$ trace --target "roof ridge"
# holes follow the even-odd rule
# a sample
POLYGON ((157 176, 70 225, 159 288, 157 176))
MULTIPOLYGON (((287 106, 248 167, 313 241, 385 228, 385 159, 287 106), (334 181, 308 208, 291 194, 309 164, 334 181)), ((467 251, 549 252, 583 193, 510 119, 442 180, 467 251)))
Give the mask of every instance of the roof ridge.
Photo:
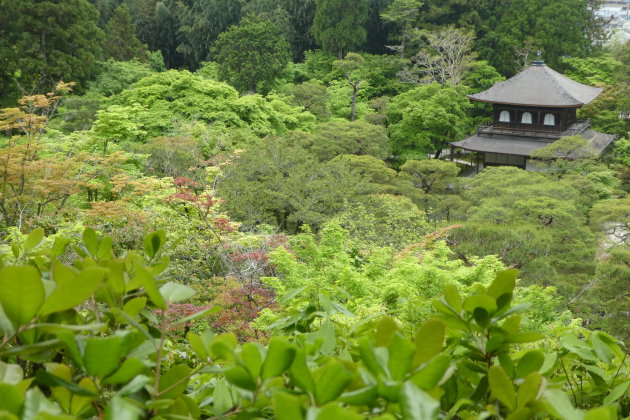
POLYGON ((560 83, 564 82, 564 78, 568 80, 575 83, 573 80, 552 69, 545 65, 545 70, 544 74, 552 79, 556 82, 556 86, 560 89, 563 94, 577 103, 584 104, 584 102, 570 94, 560 83), (560 76, 561 78, 556 77, 560 76))

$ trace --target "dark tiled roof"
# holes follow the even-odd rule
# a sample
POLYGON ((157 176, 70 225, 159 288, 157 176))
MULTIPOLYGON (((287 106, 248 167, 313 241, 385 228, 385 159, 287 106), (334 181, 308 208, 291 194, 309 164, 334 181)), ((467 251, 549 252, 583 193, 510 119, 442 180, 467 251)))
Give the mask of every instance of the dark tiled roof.
POLYGON ((601 93, 603 89, 582 84, 570 79, 543 64, 541 65, 532 65, 506 81, 496 83, 488 90, 467 96, 472 100, 495 103, 537 106, 564 107, 578 107, 589 103, 601 93))
MULTIPOLYGON (((494 135, 490 136, 477 134, 460 141, 451 143, 452 146, 458 147, 467 150, 473 151, 505 154, 529 157, 532 151, 543 147, 553 142, 523 137, 494 135)), ((615 139, 614 135, 601 133, 591 130, 587 130, 580 134, 589 141, 591 147, 600 154, 615 139)))

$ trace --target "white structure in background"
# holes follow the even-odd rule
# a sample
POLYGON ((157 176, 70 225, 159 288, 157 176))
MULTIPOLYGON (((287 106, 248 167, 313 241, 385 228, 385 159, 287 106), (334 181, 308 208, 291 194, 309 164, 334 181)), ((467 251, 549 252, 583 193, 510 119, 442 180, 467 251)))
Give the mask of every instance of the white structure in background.
POLYGON ((608 22, 606 29, 612 32, 616 32, 622 39, 629 40, 630 38, 630 0, 607 0, 602 7, 595 12, 599 16, 607 20, 608 22))

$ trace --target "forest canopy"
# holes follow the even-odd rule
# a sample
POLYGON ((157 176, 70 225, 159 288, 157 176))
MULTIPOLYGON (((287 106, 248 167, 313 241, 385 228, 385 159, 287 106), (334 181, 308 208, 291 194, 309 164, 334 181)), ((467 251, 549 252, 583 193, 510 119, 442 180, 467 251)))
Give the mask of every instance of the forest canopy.
POLYGON ((630 417, 630 157, 630 43, 596 12, 603 5, 597 0, 495 2, 484 0, 0 0, 0 419, 308 419, 617 419, 630 417), (526 165, 499 166, 472 151, 451 149, 451 144, 482 132, 499 114, 487 103, 470 101, 467 95, 481 92, 527 68, 536 60, 579 83, 602 88, 598 98, 574 112, 579 123, 612 142, 604 151, 595 150, 588 130, 542 142, 526 165))

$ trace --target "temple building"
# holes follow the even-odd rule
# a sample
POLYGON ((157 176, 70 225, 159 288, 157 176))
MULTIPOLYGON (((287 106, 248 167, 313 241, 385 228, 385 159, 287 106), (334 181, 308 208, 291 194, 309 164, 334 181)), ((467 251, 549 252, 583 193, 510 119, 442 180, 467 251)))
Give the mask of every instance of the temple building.
POLYGON ((493 104, 493 121, 480 127, 475 134, 461 141, 451 143, 451 147, 477 152, 478 168, 489 166, 508 165, 536 171, 539 167, 531 158, 531 152, 566 136, 580 135, 588 140, 590 148, 596 153, 600 154, 615 140, 615 136, 594 131, 590 127, 590 120, 578 120, 576 114, 577 109, 591 102, 601 93, 603 89, 582 84, 568 78, 546 66, 543 61, 535 61, 532 65, 506 81, 496 83, 488 90, 467 96, 472 100, 493 104))

